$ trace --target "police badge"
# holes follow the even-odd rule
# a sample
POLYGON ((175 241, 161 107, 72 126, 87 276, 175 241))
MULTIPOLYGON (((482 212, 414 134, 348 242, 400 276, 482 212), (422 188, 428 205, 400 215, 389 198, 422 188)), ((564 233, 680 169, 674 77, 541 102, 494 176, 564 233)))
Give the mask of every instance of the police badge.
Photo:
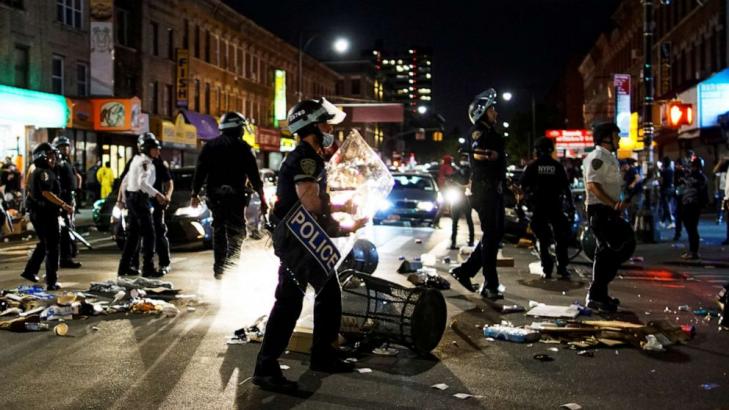
POLYGON ((472 140, 476 141, 482 136, 482 132, 478 130, 474 130, 471 136, 472 140))
POLYGON ((307 175, 313 176, 315 174, 316 170, 316 161, 313 159, 307 158, 300 160, 300 165, 302 169, 303 172, 307 175))

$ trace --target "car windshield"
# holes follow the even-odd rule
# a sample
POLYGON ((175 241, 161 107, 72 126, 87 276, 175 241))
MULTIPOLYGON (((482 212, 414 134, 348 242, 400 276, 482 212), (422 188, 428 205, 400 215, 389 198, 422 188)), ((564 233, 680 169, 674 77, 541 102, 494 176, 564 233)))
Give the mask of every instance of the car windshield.
POLYGON ((434 191, 434 184, 432 178, 426 176, 408 175, 394 175, 394 183, 393 190, 404 189, 415 189, 427 191, 434 191))

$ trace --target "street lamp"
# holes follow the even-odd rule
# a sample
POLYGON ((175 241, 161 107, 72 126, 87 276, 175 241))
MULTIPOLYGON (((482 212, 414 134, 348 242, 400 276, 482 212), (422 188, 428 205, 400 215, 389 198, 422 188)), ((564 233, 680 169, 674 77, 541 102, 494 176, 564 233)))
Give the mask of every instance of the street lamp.
MULTIPOLYGON (((320 33, 315 33, 312 35, 304 42, 303 32, 299 32, 298 57, 298 73, 297 77, 298 81, 298 88, 297 95, 298 101, 303 100, 303 55, 311 43, 320 36, 320 33)), ((333 50, 339 54, 345 53, 350 48, 350 42, 345 38, 341 37, 336 39, 332 46, 333 50)))
POLYGON ((422 105, 420 106, 418 106, 417 110, 419 114, 423 115, 427 113, 428 110, 426 106, 422 105))
MULTIPOLYGON (((536 133, 536 111, 535 96, 533 90, 530 89, 531 107, 531 113, 532 131, 528 139, 528 155, 531 155, 532 152, 533 142, 537 138, 536 133)), ((506 101, 510 101, 513 97, 512 93, 507 91, 502 94, 502 98, 506 101)), ((508 129, 508 123, 504 123, 504 127, 508 129)))

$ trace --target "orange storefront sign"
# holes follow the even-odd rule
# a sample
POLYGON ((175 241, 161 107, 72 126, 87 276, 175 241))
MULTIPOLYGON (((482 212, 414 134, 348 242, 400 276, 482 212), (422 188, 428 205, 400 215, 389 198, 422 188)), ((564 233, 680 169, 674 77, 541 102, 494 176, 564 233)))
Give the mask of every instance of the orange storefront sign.
POLYGON ((70 128, 84 130, 89 130, 93 129, 92 112, 92 106, 90 100, 72 99, 67 99, 67 102, 70 112, 66 128, 70 128))
POLYGON ((130 99, 117 99, 113 98, 91 99, 92 111, 93 129, 99 131, 109 131, 114 132, 125 131, 129 131, 140 128, 141 114, 141 100, 135 97, 130 99))

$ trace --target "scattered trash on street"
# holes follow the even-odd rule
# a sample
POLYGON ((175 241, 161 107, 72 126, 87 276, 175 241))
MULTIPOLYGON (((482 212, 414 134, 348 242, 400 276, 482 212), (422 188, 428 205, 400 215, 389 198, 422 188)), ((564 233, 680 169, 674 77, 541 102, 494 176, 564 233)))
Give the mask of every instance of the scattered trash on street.
POLYGON ((431 388, 434 388, 442 391, 447 389, 450 387, 446 384, 444 383, 440 383, 438 384, 432 385, 431 388))

